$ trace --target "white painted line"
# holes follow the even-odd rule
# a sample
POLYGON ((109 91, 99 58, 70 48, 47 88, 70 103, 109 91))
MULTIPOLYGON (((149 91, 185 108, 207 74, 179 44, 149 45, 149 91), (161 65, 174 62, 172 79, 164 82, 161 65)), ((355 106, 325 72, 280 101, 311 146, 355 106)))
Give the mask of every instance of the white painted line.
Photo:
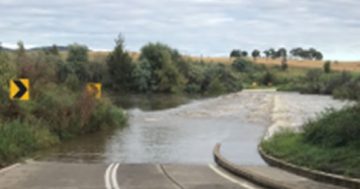
POLYGON ((110 173, 114 165, 113 163, 111 164, 107 167, 107 168, 104 176, 106 189, 112 189, 112 187, 110 179, 110 173))
POLYGON ((120 188, 117 181, 117 170, 119 166, 119 163, 117 163, 112 170, 111 178, 113 186, 114 189, 120 189, 120 188))
POLYGON ((209 168, 213 170, 216 173, 226 179, 247 189, 257 189, 244 182, 242 182, 236 179, 232 176, 228 175, 230 174, 225 173, 217 168, 212 164, 209 164, 209 168))

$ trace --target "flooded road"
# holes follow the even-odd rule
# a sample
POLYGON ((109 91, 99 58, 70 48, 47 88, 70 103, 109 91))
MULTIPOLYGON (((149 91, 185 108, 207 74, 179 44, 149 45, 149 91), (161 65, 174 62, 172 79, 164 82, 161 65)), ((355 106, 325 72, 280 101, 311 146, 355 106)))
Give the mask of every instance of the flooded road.
MULTIPOLYGON (((223 144, 223 154, 230 160, 243 165, 257 165, 264 164, 257 152, 256 148, 261 139, 265 136, 270 136, 282 127, 297 128, 310 118, 314 118, 317 114, 330 107, 340 108, 348 103, 332 99, 331 97, 314 95, 302 95, 295 93, 284 93, 267 90, 255 91, 251 90, 222 96, 215 98, 191 101, 186 104, 171 108, 153 111, 146 111, 136 108, 129 109, 129 126, 122 129, 82 137, 67 142, 46 152, 41 158, 57 161, 90 161, 136 163, 188 163, 205 164, 213 161, 212 150, 215 144, 219 142, 223 144)), ((161 101, 167 101, 166 96, 162 96, 161 101)))

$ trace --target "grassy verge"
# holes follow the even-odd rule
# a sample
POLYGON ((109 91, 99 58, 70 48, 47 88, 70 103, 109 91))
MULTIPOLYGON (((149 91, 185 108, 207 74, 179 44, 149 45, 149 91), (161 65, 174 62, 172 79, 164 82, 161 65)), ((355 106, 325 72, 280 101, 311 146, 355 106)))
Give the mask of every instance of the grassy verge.
POLYGON ((261 145, 265 152, 273 156, 294 164, 314 169, 337 174, 360 178, 360 106, 358 105, 353 107, 347 108, 340 111, 334 111, 330 110, 317 120, 309 121, 304 127, 303 133, 295 133, 290 131, 286 131, 276 134, 268 140, 262 142, 261 145))
POLYGON ((0 167, 6 166, 32 154, 37 151, 47 148, 66 140, 81 135, 115 127, 121 127, 125 125, 126 117, 122 109, 114 106, 106 100, 98 101, 94 99, 88 99, 82 95, 78 98, 70 99, 66 94, 61 97, 42 97, 43 101, 37 101, 30 103, 12 103, 8 104, 7 110, 13 108, 12 112, 8 111, 1 116, 0 129, 0 167), (58 102, 56 98, 60 98, 58 102))

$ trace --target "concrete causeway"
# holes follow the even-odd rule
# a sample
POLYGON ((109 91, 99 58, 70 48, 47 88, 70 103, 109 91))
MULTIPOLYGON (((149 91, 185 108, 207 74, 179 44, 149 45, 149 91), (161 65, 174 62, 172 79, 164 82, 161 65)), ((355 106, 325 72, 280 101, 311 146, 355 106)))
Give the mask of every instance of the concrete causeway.
POLYGON ((0 189, 49 189, 53 188, 62 189, 152 189, 213 189, 217 188, 236 189, 262 189, 258 187, 242 179, 232 175, 218 167, 214 165, 195 165, 155 164, 120 164, 116 163, 110 164, 83 164, 28 161, 28 162, 16 164, 0 172, 0 189))

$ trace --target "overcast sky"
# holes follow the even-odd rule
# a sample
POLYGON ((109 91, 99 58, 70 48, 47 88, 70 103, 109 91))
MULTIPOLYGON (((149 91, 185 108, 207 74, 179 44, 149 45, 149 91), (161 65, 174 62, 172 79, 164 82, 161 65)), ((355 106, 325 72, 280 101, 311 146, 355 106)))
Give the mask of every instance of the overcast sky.
POLYGON ((272 47, 278 48, 282 47, 291 48, 299 46, 307 48, 313 47, 323 52, 326 59, 349 60, 360 60, 360 0, 215 0, 56 0, 0 0, 0 40, 4 46, 13 47, 19 39, 28 47, 53 44, 66 45, 75 42, 88 45, 91 49, 112 49, 114 45, 114 38, 121 32, 125 37, 127 50, 137 51, 146 43, 160 41, 180 50, 180 52, 188 54, 210 56, 228 55, 231 49, 236 48, 250 51, 256 48, 262 50, 272 47))

